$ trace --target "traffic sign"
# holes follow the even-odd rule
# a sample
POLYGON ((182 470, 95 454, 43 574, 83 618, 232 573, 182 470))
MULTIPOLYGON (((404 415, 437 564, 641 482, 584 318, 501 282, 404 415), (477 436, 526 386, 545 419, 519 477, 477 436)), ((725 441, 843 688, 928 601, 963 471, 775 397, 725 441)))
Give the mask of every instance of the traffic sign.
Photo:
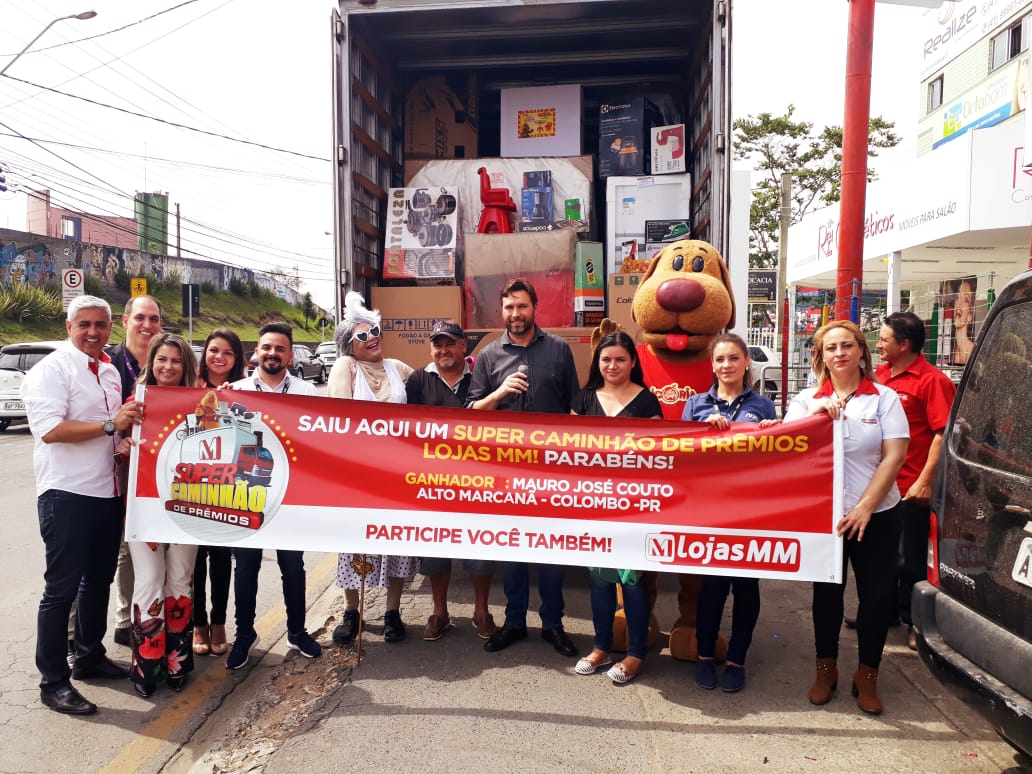
POLYGON ((71 301, 84 294, 84 270, 76 268, 69 268, 62 271, 62 298, 64 311, 67 311, 71 301))
POLYGON ((144 277, 133 277, 131 280, 131 295, 132 297, 147 295, 148 291, 147 284, 147 279, 144 277))

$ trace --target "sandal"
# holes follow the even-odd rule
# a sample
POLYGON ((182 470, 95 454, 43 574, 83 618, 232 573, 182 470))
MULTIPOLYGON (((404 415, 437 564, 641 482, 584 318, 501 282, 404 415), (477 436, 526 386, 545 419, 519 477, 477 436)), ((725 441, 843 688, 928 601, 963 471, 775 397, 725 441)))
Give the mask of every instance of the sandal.
POLYGON ((577 674, 584 675, 589 675, 593 674, 600 668, 612 664, 612 659, 611 654, 597 650, 593 650, 589 655, 579 660, 574 669, 577 674))
POLYGON ((192 649, 194 654, 201 656, 210 654, 211 648, 211 644, 208 626, 194 626, 192 649))
POLYGON ((627 658, 611 667, 606 674, 615 684, 625 684, 631 681, 639 674, 641 667, 641 662, 633 669, 627 665, 627 658))
POLYGON ((225 625, 220 625, 212 624, 210 628, 210 649, 212 654, 220 656, 226 654, 229 649, 229 645, 227 641, 225 625))

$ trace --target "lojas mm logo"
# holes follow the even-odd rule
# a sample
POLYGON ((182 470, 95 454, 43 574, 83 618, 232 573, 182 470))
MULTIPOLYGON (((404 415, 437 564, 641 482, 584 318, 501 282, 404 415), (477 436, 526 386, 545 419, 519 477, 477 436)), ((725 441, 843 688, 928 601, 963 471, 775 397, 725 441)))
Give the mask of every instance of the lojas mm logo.
POLYGON ((192 411, 186 412, 178 426, 171 427, 158 454, 157 481, 159 495, 174 521, 187 532, 200 539, 225 540, 252 534, 268 522, 281 504, 289 476, 289 460, 273 429, 268 427, 261 416, 240 403, 221 400, 215 391, 208 391, 192 411))
POLYGON ((664 533, 651 533, 646 536, 646 559, 662 564, 702 568, 757 570, 780 572, 798 572, 800 565, 800 542, 794 538, 741 535, 717 535, 705 533, 664 533))

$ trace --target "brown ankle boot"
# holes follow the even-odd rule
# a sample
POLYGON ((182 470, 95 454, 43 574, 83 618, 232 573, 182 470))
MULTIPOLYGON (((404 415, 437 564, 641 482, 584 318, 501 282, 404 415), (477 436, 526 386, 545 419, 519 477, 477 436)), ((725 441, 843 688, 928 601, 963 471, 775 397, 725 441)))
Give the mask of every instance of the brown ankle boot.
POLYGON ((860 709, 867 713, 877 715, 881 714, 884 708, 877 694, 877 688, 878 670, 861 664, 852 679, 852 695, 858 698, 857 704, 860 709))
POLYGON ((808 693, 808 699, 812 704, 820 706, 829 702, 837 686, 838 673, 837 668, 837 660, 833 658, 816 658, 816 678, 808 693))

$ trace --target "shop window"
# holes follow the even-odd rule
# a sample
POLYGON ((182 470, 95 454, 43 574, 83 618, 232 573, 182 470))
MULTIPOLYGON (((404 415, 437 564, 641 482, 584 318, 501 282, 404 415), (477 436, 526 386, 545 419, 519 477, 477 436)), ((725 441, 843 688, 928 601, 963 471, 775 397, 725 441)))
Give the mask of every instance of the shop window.
POLYGON ((943 104, 943 91, 944 77, 941 75, 928 84, 928 89, 927 112, 931 112, 943 104))

